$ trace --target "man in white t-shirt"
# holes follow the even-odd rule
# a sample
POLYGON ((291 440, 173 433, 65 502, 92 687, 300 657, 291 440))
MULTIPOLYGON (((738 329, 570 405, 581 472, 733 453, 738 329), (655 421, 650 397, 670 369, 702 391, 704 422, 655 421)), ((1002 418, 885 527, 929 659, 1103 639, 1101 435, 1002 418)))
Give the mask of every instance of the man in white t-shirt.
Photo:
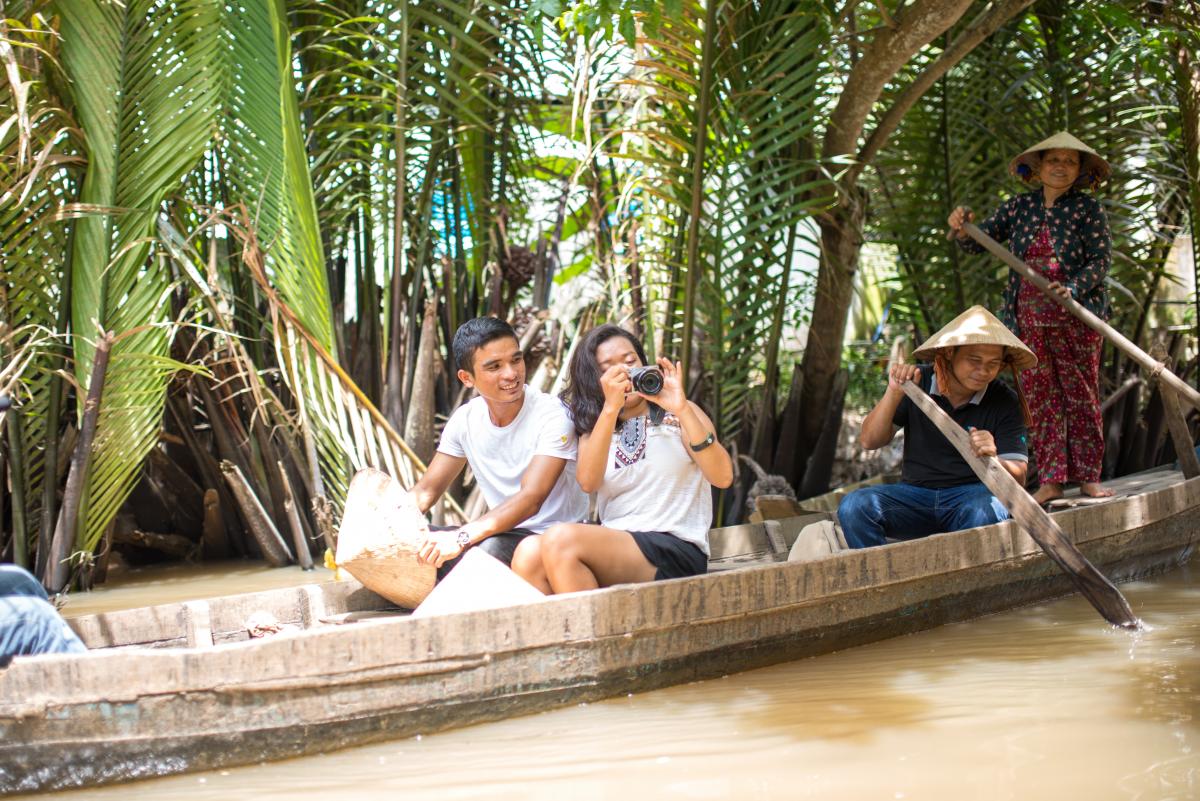
POLYGON ((411 491, 422 514, 434 505, 468 463, 490 511, 458 529, 432 531, 418 552, 421 559, 440 568, 442 576, 464 549, 475 545, 509 565, 520 539, 541 532, 554 523, 580 521, 587 515, 588 503, 574 476, 577 440, 564 404, 557 398, 526 386, 524 356, 512 327, 497 318, 486 317, 469 320, 456 331, 452 348, 460 380, 479 395, 455 411, 445 426, 436 453, 423 476, 411 491))

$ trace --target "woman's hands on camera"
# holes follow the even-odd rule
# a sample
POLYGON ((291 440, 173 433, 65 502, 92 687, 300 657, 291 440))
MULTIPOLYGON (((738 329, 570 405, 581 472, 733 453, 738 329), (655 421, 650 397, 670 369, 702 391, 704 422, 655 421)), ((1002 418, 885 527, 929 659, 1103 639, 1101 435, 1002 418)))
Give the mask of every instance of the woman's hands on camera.
POLYGON ((622 364, 616 364, 609 367, 601 376, 600 383, 604 396, 604 407, 610 411, 619 411, 624 408, 627 395, 633 392, 632 382, 629 377, 629 368, 622 364))
POLYGON ((618 412, 623 409, 629 396, 633 395, 655 403, 666 411, 677 415, 688 405, 681 377, 681 365, 659 357, 656 366, 663 376, 663 386, 658 394, 647 394, 636 390, 630 377, 631 366, 626 364, 611 365, 600 377, 600 384, 604 397, 604 409, 618 412))
POLYGON ((658 358, 657 365, 663 376, 663 389, 656 395, 648 395, 637 393, 642 397, 657 404, 666 411, 677 416, 682 413, 688 402, 683 386, 680 362, 673 363, 665 358, 658 358))

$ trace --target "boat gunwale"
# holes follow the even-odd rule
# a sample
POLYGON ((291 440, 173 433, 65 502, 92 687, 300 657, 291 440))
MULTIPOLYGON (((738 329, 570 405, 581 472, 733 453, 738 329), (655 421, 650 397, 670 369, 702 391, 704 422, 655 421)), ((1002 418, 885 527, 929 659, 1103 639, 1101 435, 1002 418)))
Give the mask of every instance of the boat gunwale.
MULTIPOLYGON (((932 549, 931 544, 945 542, 945 538, 982 537, 988 532, 1000 533, 1012 547, 983 559, 960 565, 956 569, 976 568, 1021 558, 1042 558, 1044 553, 1034 540, 1010 519, 998 523, 891 543, 878 548, 845 550, 803 562, 768 561, 769 557, 741 563, 701 575, 672 580, 669 585, 681 586, 686 582, 711 582, 724 575, 777 570, 783 565, 834 565, 856 559, 879 558, 881 554, 901 555, 910 550, 932 549)), ((355 581, 332 580, 323 582, 89 614, 68 618, 70 623, 97 620, 114 615, 181 613, 188 604, 208 604, 292 596, 315 590, 326 596, 336 592, 342 601, 360 592, 371 592, 355 581)), ((1169 485, 1113 499, 1101 504, 1077 506, 1053 512, 1052 517, 1074 543, 1080 544, 1106 538, 1122 530, 1082 535, 1079 531, 1079 518, 1096 514, 1096 510, 1127 509, 1137 501, 1150 502, 1158 496, 1177 492, 1194 479, 1183 479, 1169 485)), ((118 650, 200 652, 250 645, 260 645, 268 639, 303 636, 337 629, 342 626, 325 624, 280 633, 273 638, 231 640, 198 647, 140 648, 136 643, 98 647, 92 654, 118 650)), ((618 584, 599 589, 549 596, 542 600, 504 607, 438 615, 435 619, 455 615, 470 615, 502 609, 511 610, 539 607, 543 604, 628 590, 643 592, 662 585, 656 582, 618 584)), ((798 604, 861 591, 873 586, 884 587, 922 579, 926 574, 914 574, 888 577, 864 586, 852 586, 803 599, 798 604)), ((422 619, 405 614, 355 621, 353 626, 394 625, 399 621, 422 619)), ((714 532, 763 527, 762 522, 718 528, 714 532)), ((1182 510, 1177 508, 1143 520, 1141 526, 1151 523, 1182 510)), ((792 520, 807 519, 809 513, 773 522, 786 525, 792 520)), ((1195 485, 1197 499, 1191 504, 1184 502, 1183 507, 1200 506, 1200 487, 1195 485)), ((385 602, 375 609, 382 611, 403 611, 385 602)), ((1169 475, 1172 471, 1158 470, 1136 475, 1169 475)), ((165 639, 171 641, 181 639, 181 635, 165 639)))
MULTIPOLYGON (((990 537, 988 526, 804 562, 751 565, 685 580, 624 585, 519 606, 423 618, 377 619, 208 648, 111 649, 83 655, 22 658, 0 673, 0 777, 32 773, 20 789, 53 789, 219 767, 312 753, 315 731, 322 751, 549 709, 571 701, 596 700, 633 689, 647 690, 858 645, 1069 593, 1072 584, 1022 531, 1015 537, 990 537), (926 552, 937 556, 928 568, 897 580, 853 585, 843 591, 795 598, 797 588, 837 559, 859 558, 855 579, 862 581, 905 560, 918 565, 926 552), (428 659, 440 643, 479 656, 467 664, 440 651, 437 663, 449 670, 419 670, 402 678, 383 674, 397 669, 396 653, 427 656, 409 665, 435 667, 428 659), (273 670, 231 683, 246 653, 241 646, 255 649, 258 667, 269 663, 273 670), (412 619, 408 637, 379 637, 379 628, 412 619), (139 684, 121 697, 114 676, 137 675, 139 684), (956 558, 1001 555, 945 570, 956 558), (956 537, 952 550, 928 545, 956 537), (611 612, 628 612, 623 629, 611 612), (710 607, 724 612, 697 618, 710 607), (1031 550, 1015 549, 1023 536, 1031 550), (348 654, 348 663, 325 669, 348 654), (844 602, 856 593, 861 603, 844 602)), ((1200 478, 1158 486, 1102 505, 1081 507, 1056 515, 1066 534, 1126 578, 1175 565, 1195 548, 1199 535, 1188 514, 1200 507, 1200 478), (1114 530, 1078 530, 1115 508, 1124 525, 1114 530)))
MULTIPOLYGON (((1012 520, 998 524, 855 551, 845 551, 812 561, 754 564, 677 581, 619 585, 598 590, 554 596, 536 603, 421 618, 402 616, 364 620, 345 626, 320 626, 263 638, 196 648, 101 648, 85 654, 18 658, 0 676, 0 716, 14 708, 3 688, 25 670, 74 672, 74 695, 83 694, 89 674, 107 673, 127 660, 137 660, 139 674, 153 673, 163 681, 138 682, 124 697, 212 691, 219 683, 203 678, 202 663, 236 662, 247 649, 269 655, 301 651, 317 655, 326 644, 346 644, 352 654, 360 641, 378 636, 377 627, 409 626, 413 640, 440 645, 435 659, 431 646, 423 653, 382 653, 366 664, 330 666, 327 660, 267 659, 278 669, 245 682, 301 681, 384 668, 429 665, 450 661, 473 661, 503 653, 518 653, 551 646, 601 641, 633 632, 644 635, 741 617, 797 610, 855 595, 929 580, 934 575, 985 570, 997 564, 1046 559, 1046 570, 1056 570, 1036 545, 1012 520), (814 573, 819 584, 830 574, 842 580, 840 587, 801 594, 788 602, 760 605, 736 596, 710 613, 704 597, 741 585, 748 579, 811 586, 814 573), (694 601, 687 614, 618 622, 611 613, 631 598, 651 599, 647 605, 660 608, 666 594, 694 601), (896 575, 889 564, 927 550, 935 556, 921 572, 896 575), (944 561, 955 561, 980 547, 988 558, 947 568, 944 561), (559 620, 562 626, 520 626, 532 614, 545 624, 548 614, 559 620), (479 635, 458 640, 439 636, 448 630, 479 635), (516 626, 523 630, 506 643, 498 633, 516 626), (189 681, 173 675, 176 665, 189 681), (951 537, 958 547, 941 548, 951 537)), ((1200 479, 1190 479, 1101 505, 1080 507, 1055 515, 1060 524, 1102 514, 1102 510, 1127 508, 1140 500, 1144 517, 1137 527, 1151 525, 1193 507, 1200 501, 1200 479), (1179 504, 1158 504, 1159 498, 1179 497, 1179 504)), ((1073 524, 1062 526, 1071 539, 1084 544, 1120 535, 1129 528, 1081 537, 1073 524)), ((114 686, 99 682, 93 693, 113 701, 114 686)), ((44 697, 40 706, 66 699, 44 697)))

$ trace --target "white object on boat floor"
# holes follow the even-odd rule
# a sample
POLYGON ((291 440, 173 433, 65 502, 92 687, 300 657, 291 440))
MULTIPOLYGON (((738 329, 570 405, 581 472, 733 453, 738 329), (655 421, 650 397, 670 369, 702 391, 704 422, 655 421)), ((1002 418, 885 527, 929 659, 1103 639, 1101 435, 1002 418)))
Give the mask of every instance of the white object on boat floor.
POLYGON ((459 562, 434 588, 413 613, 413 618, 498 608, 544 600, 546 596, 495 558, 477 548, 470 548, 459 562))
POLYGON ((848 545, 838 525, 833 520, 824 520, 805 526, 799 533, 788 554, 788 561, 811 561, 848 549, 848 545))

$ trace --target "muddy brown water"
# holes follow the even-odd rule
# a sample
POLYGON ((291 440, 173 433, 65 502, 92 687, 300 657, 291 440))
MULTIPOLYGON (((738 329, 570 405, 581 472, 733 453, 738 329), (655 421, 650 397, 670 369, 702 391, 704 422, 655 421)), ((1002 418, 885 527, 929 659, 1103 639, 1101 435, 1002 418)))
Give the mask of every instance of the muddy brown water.
MULTIPOLYGON (((1167 575, 1121 588, 1150 629, 1135 635, 1111 629, 1079 598, 1064 599, 855 649, 718 679, 452 731, 296 760, 47 796, 75 799, 287 799, 620 799, 1022 799, 1155 800, 1200 798, 1200 558, 1167 575)), ((328 577, 328 573, 226 566, 213 569, 138 574, 71 602, 67 614, 265 588, 328 577)))

